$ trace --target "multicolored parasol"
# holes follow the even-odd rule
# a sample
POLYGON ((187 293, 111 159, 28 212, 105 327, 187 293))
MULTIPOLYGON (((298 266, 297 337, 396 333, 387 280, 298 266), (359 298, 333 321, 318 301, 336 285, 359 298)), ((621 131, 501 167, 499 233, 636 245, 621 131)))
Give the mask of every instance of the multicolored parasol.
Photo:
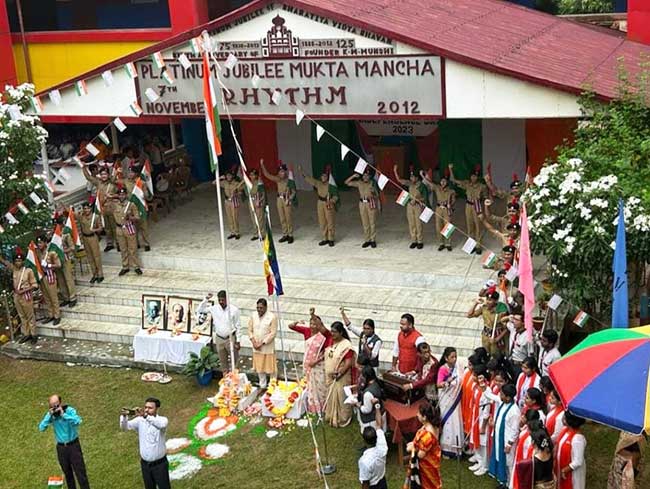
POLYGON ((628 329, 609 329, 592 334, 584 340, 550 367, 549 374, 558 392, 565 407, 574 414, 615 428, 637 434, 645 431, 650 433, 650 326, 628 329))

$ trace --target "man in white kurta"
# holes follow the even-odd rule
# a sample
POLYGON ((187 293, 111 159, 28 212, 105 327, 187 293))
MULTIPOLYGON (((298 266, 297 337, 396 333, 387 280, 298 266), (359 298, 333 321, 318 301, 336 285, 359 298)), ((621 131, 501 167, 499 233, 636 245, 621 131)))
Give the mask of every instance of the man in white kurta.
POLYGON ((493 436, 493 453, 491 457, 490 472, 497 480, 500 484, 504 485, 508 482, 513 466, 516 443, 520 432, 519 425, 521 413, 519 408, 514 401, 516 390, 513 384, 507 384, 502 389, 500 395, 501 399, 501 403, 496 412, 493 436), (505 471, 504 468, 504 457, 505 459, 505 471))
POLYGON ((261 297, 257 302, 256 309, 256 313, 252 314, 248 324, 248 335, 253 347, 253 369, 258 373, 259 379, 259 384, 262 389, 266 388, 268 384, 268 375, 275 377, 277 369, 275 350, 275 339, 277 332, 277 319, 274 314, 267 310, 267 301, 261 297))

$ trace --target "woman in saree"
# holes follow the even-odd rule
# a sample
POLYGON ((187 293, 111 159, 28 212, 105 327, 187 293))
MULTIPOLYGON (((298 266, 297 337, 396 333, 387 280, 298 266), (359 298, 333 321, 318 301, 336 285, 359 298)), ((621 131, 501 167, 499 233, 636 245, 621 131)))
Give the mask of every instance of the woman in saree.
POLYGON ((427 402, 420 405, 417 416, 422 426, 417 432, 412 442, 407 444, 407 450, 411 455, 411 462, 409 475, 412 481, 415 472, 419 478, 419 484, 410 483, 404 487, 416 487, 420 489, 440 489, 442 485, 440 473, 441 457, 441 450, 439 442, 440 425, 441 419, 438 407, 427 402))
POLYGON ((438 371, 437 381, 439 405, 441 416, 441 426, 440 443, 443 455, 450 457, 456 457, 460 455, 464 440, 463 433, 461 406, 462 389, 457 366, 457 353, 455 348, 451 347, 447 347, 444 351, 441 360, 441 365, 438 371))
POLYGON ((638 471, 645 442, 644 435, 636 435, 622 431, 619 437, 611 467, 608 476, 607 489, 634 489, 636 486, 635 481, 638 471))
POLYGON ((330 332, 323 324, 319 316, 315 315, 315 310, 311 307, 309 326, 306 326, 303 321, 291 323, 288 328, 303 335, 305 342, 305 346, 303 360, 303 373, 307 381, 307 410, 311 413, 322 413, 327 395, 327 388, 325 374, 325 366, 324 361, 325 351, 332 343, 332 336, 330 332))
POLYGON ((339 320, 331 324, 332 345, 325 350, 325 373, 327 385, 327 393, 325 405, 325 419, 332 427, 345 427, 351 422, 353 412, 352 405, 343 403, 346 398, 343 387, 353 384, 352 370, 355 363, 355 356, 354 349, 346 329, 339 320))

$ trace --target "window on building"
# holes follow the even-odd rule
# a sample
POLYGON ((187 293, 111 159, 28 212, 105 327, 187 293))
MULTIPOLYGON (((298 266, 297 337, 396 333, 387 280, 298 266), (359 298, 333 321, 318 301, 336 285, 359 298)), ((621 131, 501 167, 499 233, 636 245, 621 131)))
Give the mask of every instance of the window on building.
MULTIPOLYGON (((170 17, 168 0, 21 0, 22 12, 24 25, 26 32, 107 29, 170 28, 170 17)), ((7 0, 9 19, 12 32, 20 32, 16 0, 7 0)))

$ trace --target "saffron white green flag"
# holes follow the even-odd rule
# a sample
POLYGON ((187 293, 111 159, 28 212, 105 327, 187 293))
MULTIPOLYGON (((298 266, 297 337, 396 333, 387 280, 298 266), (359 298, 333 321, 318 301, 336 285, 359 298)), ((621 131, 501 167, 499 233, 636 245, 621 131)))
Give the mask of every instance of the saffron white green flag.
POLYGON ((57 476, 50 476, 48 479, 48 487, 61 487, 64 485, 64 481, 63 477, 57 476))
POLYGON ((75 84, 75 89, 77 93, 78 96, 84 96, 88 94, 88 91, 86 83, 84 80, 80 80, 82 81, 77 81, 75 84))
POLYGON ((495 253, 491 252, 489 252, 484 256, 482 260, 482 264, 486 267, 490 268, 493 266, 495 262, 497 257, 495 253))
POLYGON ((136 68, 133 62, 131 62, 124 65, 124 67, 126 72, 129 77, 129 78, 134 79, 138 76, 136 68))
POLYGON ((443 228, 442 227, 441 233, 445 238, 449 239, 455 230, 456 228, 454 225, 449 222, 447 222, 443 228))
POLYGON ((140 177, 146 185, 148 191, 149 191, 150 195, 154 195, 154 192, 151 169, 151 165, 149 159, 146 159, 142 168, 141 172, 140 177))
POLYGON ((203 52, 203 90, 205 113, 205 117, 206 133, 208 142, 210 163, 211 171, 215 172, 218 162, 218 158, 222 153, 220 138, 221 136, 221 127, 218 110, 216 94, 213 83, 208 60, 208 54, 203 52))
POLYGON ((72 207, 70 207, 67 220, 63 229, 63 233, 72 235, 71 236, 76 249, 81 248, 82 244, 78 230, 74 211, 72 207))
POLYGON ((36 252, 36 247, 33 241, 29 243, 28 251, 25 262, 25 266, 33 271, 36 280, 40 282, 43 276, 43 272, 36 252))
POLYGON ((145 198, 144 193, 144 183, 141 178, 138 178, 135 183, 132 193, 129 200, 137 209, 141 218, 146 220, 147 214, 147 207, 145 198))
POLYGON ((62 232, 61 225, 57 224, 50 243, 48 247, 48 252, 52 252, 56 253, 62 263, 65 261, 65 254, 63 249, 62 236, 62 232))
POLYGON ((410 195, 407 191, 403 190, 402 190, 398 196, 396 200, 396 203, 402 206, 406 206, 411 199, 410 195))
POLYGON ((584 327, 587 322, 589 318, 589 315, 585 312, 581 310, 580 310, 573 320, 573 324, 574 323, 581 328, 584 327))
POLYGON ((106 133, 102 130, 98 135, 98 137, 104 144, 109 145, 110 145, 110 140, 106 133))

